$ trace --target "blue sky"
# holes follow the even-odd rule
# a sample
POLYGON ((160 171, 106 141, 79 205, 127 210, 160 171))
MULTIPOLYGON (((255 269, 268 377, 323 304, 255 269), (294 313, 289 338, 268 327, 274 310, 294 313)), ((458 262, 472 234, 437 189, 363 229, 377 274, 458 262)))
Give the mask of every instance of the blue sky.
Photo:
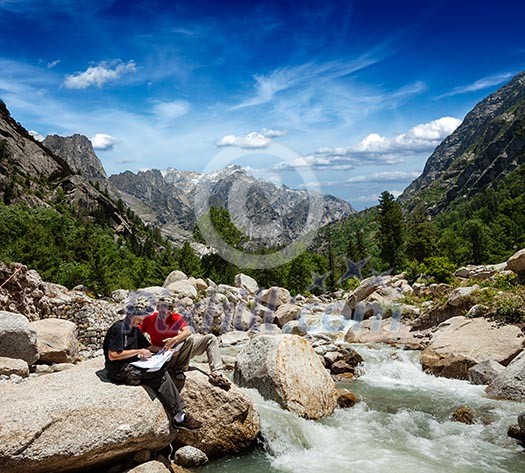
POLYGON ((150 168, 204 171, 226 163, 246 165, 252 173, 297 188, 313 188, 347 199, 358 209, 376 204, 378 194, 386 189, 397 195, 420 172, 434 147, 455 128, 477 102, 525 68, 524 6, 515 1, 484 2, 435 0, 431 2, 352 1, 252 2, 199 2, 36 0, 0 0, 0 95, 18 121, 39 135, 83 133, 91 138, 108 173, 150 168))

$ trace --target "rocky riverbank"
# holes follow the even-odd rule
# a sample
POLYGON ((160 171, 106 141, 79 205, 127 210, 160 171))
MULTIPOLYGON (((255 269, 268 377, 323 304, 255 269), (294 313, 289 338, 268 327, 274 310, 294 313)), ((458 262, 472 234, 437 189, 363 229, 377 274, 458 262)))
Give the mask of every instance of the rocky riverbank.
MULTIPOLYGON (((525 402, 525 369, 523 325, 510 317, 525 311, 522 296, 525 265, 523 249, 503 265, 459 268, 453 286, 420 280, 410 284, 404 274, 366 278, 352 291, 319 296, 292 296, 284 287, 260 288, 255 280, 243 274, 236 275, 234 287, 190 277, 179 271, 170 272, 163 285, 134 291, 115 290, 110 299, 98 299, 80 286, 73 290, 43 281, 37 273, 19 264, 0 264, 0 373, 0 390, 9 407, 0 414, 0 471, 80 471, 92 468, 111 468, 117 473, 144 462, 143 471, 158 471, 169 466, 167 446, 196 448, 189 458, 215 457, 251 448, 260 432, 259 418, 252 401, 236 387, 227 393, 210 385, 202 374, 191 372, 183 394, 190 412, 205 421, 205 427, 196 435, 170 431, 164 411, 153 395, 141 387, 119 386, 107 382, 102 371, 101 343, 108 326, 122 316, 126 302, 142 299, 154 304, 158 295, 169 293, 176 301, 177 309, 197 332, 210 332, 220 337, 226 367, 235 371, 235 380, 241 387, 256 388, 263 396, 304 418, 317 419, 332 414, 337 405, 347 407, 359 400, 349 391, 338 392, 335 383, 355 379, 362 358, 354 348, 360 344, 383 344, 420 351, 423 368, 434 375, 468 380, 474 384, 486 384, 488 397, 525 402), (146 462, 158 457, 159 461, 147 467, 146 462)), ((521 440, 523 432, 520 422, 508 433, 521 440)), ((184 451, 177 457, 180 464, 191 466, 198 460, 184 460, 184 451)))

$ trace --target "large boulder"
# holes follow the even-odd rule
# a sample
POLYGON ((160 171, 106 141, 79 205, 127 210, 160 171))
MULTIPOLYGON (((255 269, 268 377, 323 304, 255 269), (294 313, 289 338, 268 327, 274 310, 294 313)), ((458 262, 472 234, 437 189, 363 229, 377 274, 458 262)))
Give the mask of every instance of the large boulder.
POLYGON ((297 320, 293 320, 286 323, 282 328, 282 332, 285 334, 290 334, 302 336, 306 336, 308 332, 308 327, 304 322, 297 320))
POLYGON ((253 403, 248 396, 235 386, 231 386, 231 390, 225 391, 210 384, 207 376, 199 372, 189 372, 182 394, 190 412, 203 422, 203 427, 195 432, 179 431, 176 440, 182 444, 193 446, 201 450, 210 457, 214 457, 239 452, 248 448, 255 442, 260 430, 260 420, 253 403))
POLYGON ((262 322, 265 323, 273 323, 273 322, 275 315, 275 311, 261 304, 256 303, 255 307, 252 311, 255 317, 259 317, 262 322))
POLYGON ((368 297, 380 287, 386 280, 386 279, 378 277, 370 277, 361 281, 360 285, 352 292, 346 301, 344 306, 343 313, 349 318, 351 317, 358 303, 368 297))
POLYGON ((247 308, 245 304, 238 304, 235 308, 233 316, 233 329, 240 331, 247 331, 251 328, 254 323, 255 318, 252 312, 247 308))
MULTIPOLYGON (((31 379, 19 385, 9 385, 2 388, 2 401, 10 408, 0 410, 0 472, 5 473, 18 473, 22 471, 41 472, 67 472, 95 466, 147 448, 153 451, 163 448, 174 440, 189 434, 170 429, 166 413, 160 402, 149 388, 114 384, 108 381, 103 370, 104 358, 96 358, 80 364, 69 370, 31 379)), ((238 451, 252 444, 259 430, 258 417, 249 398, 234 386, 227 392, 212 386, 204 375, 190 372, 183 393, 189 412, 207 423, 199 432, 193 433, 196 446, 202 449, 201 442, 205 440, 208 451, 220 454, 238 451)))
POLYGON ((41 362, 48 363, 68 363, 77 361, 79 357, 77 335, 77 326, 71 321, 53 318, 36 321, 31 323, 32 328, 37 332, 37 347, 41 362))
POLYGON ((459 287, 452 291, 448 298, 447 303, 449 306, 459 308, 469 309, 475 302, 473 298, 473 294, 481 288, 477 285, 473 285, 475 286, 459 287))
POLYGON ((186 280, 188 279, 187 275, 183 272, 179 270, 175 270, 170 273, 166 278, 163 284, 163 287, 166 288, 171 284, 179 281, 186 280))
POLYGON ((197 292, 201 292, 203 293, 207 290, 208 286, 208 284, 201 278, 188 277, 188 281, 196 288, 197 292))
POLYGON ((272 310, 275 310, 282 305, 290 302, 291 298, 289 291, 287 289, 275 286, 268 289, 264 290, 259 293, 258 297, 258 301, 264 305, 272 310))
POLYGON ((413 349, 421 349, 424 342, 421 338, 417 338, 415 332, 411 332, 409 327, 396 320, 391 318, 385 319, 368 319, 354 325, 348 329, 345 335, 344 340, 349 343, 381 343, 413 349))
POLYGON ((498 399, 505 399, 523 402, 525 401, 525 352, 523 352, 517 357, 516 357, 486 389, 488 396, 498 399))
POLYGON ((282 335, 272 336, 262 335, 252 339, 239 354, 235 370, 235 380, 240 386, 258 389, 263 397, 277 402, 283 407, 303 417, 311 419, 318 419, 331 414, 337 405, 337 395, 335 384, 321 362, 319 357, 308 342, 303 338, 293 335, 282 335))
POLYGON ((521 276, 525 276, 525 249, 521 249, 521 250, 515 253, 512 257, 507 260, 507 267, 514 272, 521 276))
POLYGON ((356 303, 353 315, 354 319, 359 320, 367 319, 374 316, 383 316, 389 309, 392 310, 394 302, 404 297, 403 293, 398 289, 393 287, 385 286, 379 288, 363 300, 356 303))
POLYGON ((250 293, 255 294, 259 288, 256 280, 251 277, 246 275, 242 273, 240 273, 235 276, 234 282, 236 287, 244 289, 250 293))
POLYGON ((280 306, 275 313, 274 320, 273 322, 281 328, 287 323, 295 320, 299 319, 301 312, 301 307, 294 304, 287 303, 280 306))
POLYGON ((197 297, 197 290, 193 284, 187 280, 179 280, 168 285, 167 288, 169 291, 180 297, 188 297, 193 299, 197 297))
POLYGON ((31 326, 27 318, 21 314, 10 312, 0 311, 0 356, 24 360, 30 365, 37 361, 39 357, 37 349, 37 335, 35 331, 31 326))
POLYGON ((462 316, 458 316, 449 319, 439 325, 431 343, 421 354, 421 361, 424 369, 436 375, 452 378, 468 379, 468 369, 482 361, 493 360, 506 366, 523 348, 523 337, 520 329, 514 325, 498 326, 489 320, 482 318, 470 319, 462 316))

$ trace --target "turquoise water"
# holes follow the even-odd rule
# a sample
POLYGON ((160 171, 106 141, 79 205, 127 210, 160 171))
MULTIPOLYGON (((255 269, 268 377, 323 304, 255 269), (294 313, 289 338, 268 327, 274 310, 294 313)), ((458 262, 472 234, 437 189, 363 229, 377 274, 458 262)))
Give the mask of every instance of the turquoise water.
POLYGON ((418 353, 382 347, 373 349, 359 345, 358 349, 365 359, 358 380, 341 385, 352 390, 363 400, 351 409, 339 409, 329 418, 316 422, 302 419, 265 400, 254 390, 246 390, 254 400, 261 415, 264 449, 248 454, 218 460, 200 470, 207 473, 223 472, 236 473, 283 472, 296 473, 378 473, 439 472, 462 473, 486 472, 495 473, 516 473, 525 471, 525 453, 506 433, 509 425, 516 422, 517 415, 525 410, 525 404, 490 400, 484 396, 484 387, 471 385, 467 382, 436 377, 423 373, 418 361, 418 353), (450 421, 450 415, 460 405, 468 405, 476 411, 478 420, 473 426, 450 421))

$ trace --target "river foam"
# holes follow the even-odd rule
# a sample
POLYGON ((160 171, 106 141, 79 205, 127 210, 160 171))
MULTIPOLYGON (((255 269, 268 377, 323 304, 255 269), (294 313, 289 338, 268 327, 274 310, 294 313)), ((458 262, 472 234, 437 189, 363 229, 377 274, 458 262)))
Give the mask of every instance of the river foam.
POLYGON ((277 404, 263 399, 256 391, 247 390, 255 402, 260 413, 266 452, 235 459, 228 459, 208 467, 206 471, 317 473, 378 473, 438 472, 467 473, 475 472, 508 473, 524 472, 525 457, 520 446, 506 435, 507 428, 524 408, 523 404, 490 400, 484 394, 484 387, 471 385, 465 381, 438 378, 423 372, 418 361, 418 353, 383 347, 358 346, 365 361, 360 369, 361 376, 355 381, 346 385, 363 400, 351 409, 337 409, 333 415, 321 421, 308 421, 281 409, 277 404), (449 420, 453 410, 462 405, 472 406, 478 416, 478 423, 467 425, 449 420))

